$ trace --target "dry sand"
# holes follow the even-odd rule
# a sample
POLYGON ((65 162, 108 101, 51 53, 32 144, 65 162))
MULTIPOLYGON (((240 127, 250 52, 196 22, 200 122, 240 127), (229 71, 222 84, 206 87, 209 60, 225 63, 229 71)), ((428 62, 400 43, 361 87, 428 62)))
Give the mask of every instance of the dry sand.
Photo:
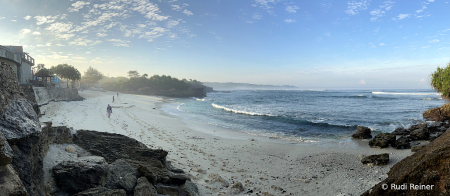
POLYGON ((192 179, 198 186, 201 195, 227 195, 229 190, 228 186, 237 182, 241 182, 245 190, 239 195, 359 195, 388 176, 386 174, 393 165, 405 157, 411 155, 411 150, 379 149, 367 147, 368 140, 358 141, 331 142, 315 144, 305 143, 293 143, 254 136, 198 122, 178 118, 162 111, 160 106, 171 99, 164 99, 153 96, 146 96, 122 94, 111 104, 112 97, 117 95, 112 92, 90 91, 79 92, 87 100, 72 102, 53 102, 40 108, 46 114, 40 118, 41 122, 53 121, 54 126, 69 126, 76 130, 83 129, 122 134, 137 139, 151 148, 161 148, 169 151, 168 159, 174 166, 182 169, 191 175, 192 179), (381 153, 390 153, 390 161, 388 165, 371 167, 361 164, 359 155, 371 155, 381 153), (106 117, 106 109, 108 103, 114 108, 111 118, 106 117))

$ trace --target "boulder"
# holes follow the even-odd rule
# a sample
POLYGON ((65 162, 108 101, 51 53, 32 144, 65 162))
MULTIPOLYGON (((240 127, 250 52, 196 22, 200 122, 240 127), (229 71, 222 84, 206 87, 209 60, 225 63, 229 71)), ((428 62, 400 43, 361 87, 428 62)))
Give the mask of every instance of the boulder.
POLYGON ((155 186, 158 194, 173 196, 177 196, 181 195, 178 186, 169 186, 167 185, 159 184, 155 186))
POLYGON ((48 121, 47 125, 51 130, 48 135, 50 143, 59 144, 73 143, 73 137, 71 129, 65 126, 58 126, 52 127, 52 123, 48 121))
POLYGON ((199 196, 198 189, 197 185, 190 181, 186 181, 186 182, 182 189, 186 194, 188 196, 199 196))
POLYGON ((410 140, 411 142, 410 138, 403 136, 397 139, 395 144, 397 149, 407 149, 411 148, 410 140))
POLYGON ((13 156, 13 152, 11 148, 6 140, 6 139, 2 133, 0 131, 0 166, 4 166, 10 164, 12 161, 13 156))
POLYGON ((390 171, 388 173, 388 177, 373 187, 362 194, 363 196, 394 195, 406 195, 411 196, 428 195, 439 196, 448 195, 450 191, 450 178, 449 171, 450 149, 450 132, 445 132, 444 134, 429 144, 423 149, 418 151, 412 155, 405 158, 391 167, 390 171), (401 185, 406 183, 408 187, 406 190, 393 190, 389 188, 385 191, 382 186, 386 184, 390 186, 392 184, 401 185), (415 190, 410 188, 411 184, 416 185, 424 185, 421 190, 415 190))
POLYGON ((450 103, 448 103, 444 105, 439 108, 441 114, 444 118, 449 119, 450 117, 450 103))
POLYGON ((408 127, 408 132, 410 133, 415 130, 420 129, 427 129, 427 124, 422 122, 422 123, 416 125, 412 125, 409 129, 408 127))
POLYGON ((25 187, 14 169, 11 164, 7 164, 9 165, 0 166, 0 195, 3 196, 29 196, 25 187))
POLYGON ((410 133, 410 139, 413 140, 424 140, 429 139, 430 133, 429 135, 428 129, 420 128, 415 130, 410 133))
POLYGON ((385 148, 389 147, 389 142, 383 138, 373 138, 373 139, 369 141, 369 146, 372 147, 385 148))
POLYGON ((155 188, 152 184, 150 184, 146 177, 141 177, 137 180, 137 184, 134 190, 134 196, 157 196, 158 194, 155 188))
POLYGON ((60 190, 70 192, 79 192, 87 189, 99 187, 105 184, 108 172, 107 166, 108 166, 104 158, 96 156, 90 156, 86 157, 82 157, 72 160, 64 161, 52 168, 53 176, 57 185, 60 190))
POLYGON ((76 152, 76 148, 72 145, 68 145, 65 149, 65 151, 71 153, 75 153, 76 152))
POLYGON ((409 133, 410 132, 406 129, 402 127, 398 127, 400 128, 397 128, 390 134, 395 135, 408 135, 409 133))
POLYGON ((126 191, 122 189, 113 189, 115 190, 108 189, 104 187, 100 187, 96 188, 92 188, 78 193, 73 196, 126 196, 126 191))
POLYGON ((368 139, 372 138, 371 131, 368 127, 361 126, 357 126, 357 130, 355 134, 352 135, 352 138, 359 139, 368 139))
POLYGON ((371 163, 375 165, 386 165, 389 161, 389 154, 385 153, 377 155, 371 155, 364 158, 360 161, 364 164, 368 164, 371 163))
POLYGON ((426 147, 424 146, 426 145, 419 145, 415 146, 412 146, 411 149, 412 152, 416 152, 426 147))
POLYGON ((423 118, 433 121, 441 121, 445 120, 445 117, 442 116, 439 108, 433 108, 428 110, 422 113, 423 117, 423 118))
POLYGON ((138 172, 137 169, 124 160, 122 159, 118 159, 113 163, 108 166, 108 176, 107 181, 105 187, 112 189, 122 189, 126 190, 127 193, 132 193, 136 184, 138 172))

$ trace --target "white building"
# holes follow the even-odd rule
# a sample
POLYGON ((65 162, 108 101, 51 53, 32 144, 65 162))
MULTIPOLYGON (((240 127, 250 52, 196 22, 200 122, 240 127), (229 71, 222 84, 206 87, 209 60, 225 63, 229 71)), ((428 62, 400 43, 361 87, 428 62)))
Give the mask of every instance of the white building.
POLYGON ((34 59, 28 55, 28 53, 23 52, 23 47, 21 46, 0 46, 0 63, 8 65, 12 67, 16 73, 17 75, 18 80, 20 84, 28 84, 28 81, 33 79, 32 73, 31 71, 31 67, 35 65, 34 59))

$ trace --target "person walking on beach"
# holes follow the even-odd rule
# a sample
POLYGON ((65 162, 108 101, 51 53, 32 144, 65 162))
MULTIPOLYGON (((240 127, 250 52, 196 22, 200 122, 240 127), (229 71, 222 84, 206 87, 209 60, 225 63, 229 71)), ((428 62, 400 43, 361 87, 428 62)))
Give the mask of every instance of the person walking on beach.
POLYGON ((114 95, 113 98, 112 103, 114 103, 114 95))
POLYGON ((107 110, 107 115, 109 119, 110 117, 112 112, 112 108, 108 103, 107 110))
POLYGON ((119 97, 119 93, 117 93, 117 97, 119 97))

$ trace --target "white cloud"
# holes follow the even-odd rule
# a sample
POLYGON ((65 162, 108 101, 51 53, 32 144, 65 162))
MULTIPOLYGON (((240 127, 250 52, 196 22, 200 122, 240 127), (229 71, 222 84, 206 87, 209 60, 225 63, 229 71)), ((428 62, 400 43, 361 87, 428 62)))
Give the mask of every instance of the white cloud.
POLYGON ((21 31, 20 29, 19 35, 22 39, 24 37, 31 32, 31 30, 29 29, 22 29, 21 31))
POLYGON ((118 46, 129 47, 129 45, 127 43, 131 42, 129 41, 118 39, 108 39, 107 41, 113 42, 114 47, 115 46, 118 46))
POLYGON ((47 30, 57 34, 71 31, 73 26, 73 24, 71 23, 62 23, 59 22, 51 24, 45 28, 47 30))
POLYGON ((62 44, 57 43, 59 44, 56 44, 56 46, 66 46, 62 44))
POLYGON ((77 2, 72 4, 73 8, 72 7, 68 8, 68 11, 71 12, 77 12, 81 9, 86 5, 88 5, 91 3, 82 1, 77 1, 77 2))
POLYGON ((190 16, 194 14, 192 12, 185 9, 183 12, 185 14, 188 16, 190 16))
POLYGON ((16 22, 16 20, 11 20, 12 22, 16 22))
POLYGON ((365 85, 366 83, 367 82, 363 79, 361 79, 359 83, 360 84, 365 85))
POLYGON ((358 11, 362 10, 366 10, 368 5, 369 5, 370 0, 364 0, 360 1, 356 1, 348 2, 348 6, 346 11, 345 12, 345 13, 353 16, 354 15, 358 14, 358 11))
POLYGON ((378 20, 378 18, 383 17, 387 11, 389 11, 393 6, 394 2, 390 1, 386 1, 382 4, 384 5, 378 6, 380 7, 372 11, 370 11, 370 14, 373 16, 369 19, 373 22, 378 20))
POLYGON ((287 23, 287 24, 296 22, 296 20, 294 19, 285 19, 284 22, 287 23))
POLYGON ((432 46, 427 45, 429 46, 425 46, 421 48, 430 48, 432 46))
POLYGON ((179 24, 179 22, 174 20, 171 20, 167 22, 167 28, 173 28, 179 24))
POLYGON ((57 38, 67 40, 75 36, 75 34, 57 34, 56 36, 57 38))
POLYGON ((298 6, 294 5, 292 6, 288 6, 286 7, 286 11, 289 13, 296 13, 297 11, 296 10, 300 9, 298 6))
POLYGON ((429 43, 437 43, 441 41, 437 39, 436 39, 432 40, 430 40, 429 43))
POLYGON ((179 11, 183 10, 181 9, 183 8, 179 5, 170 5, 172 6, 172 10, 179 11))
POLYGON ((33 17, 37 20, 37 22, 36 24, 38 25, 42 25, 42 24, 55 22, 55 20, 60 16, 58 15, 56 16, 37 16, 33 17))
POLYGON ((255 3, 251 5, 254 7, 259 7, 263 9, 267 10, 267 12, 272 13, 273 5, 274 5, 279 1, 277 0, 254 0, 255 3))
POLYGON ((91 54, 91 52, 87 51, 88 52, 84 52, 87 54, 91 54))
POLYGON ((46 43, 45 45, 38 44, 37 47, 49 47, 53 44, 50 43, 46 43))
POLYGON ((424 5, 422 5, 422 8, 418 10, 416 10, 416 13, 420 13, 424 11, 424 10, 428 8, 424 5))
POLYGON ((0 20, 3 19, 5 19, 5 17, 1 17, 0 15, 0 20))
POLYGON ((252 17, 252 19, 257 20, 263 19, 262 18, 263 16, 262 15, 258 13, 254 13, 252 17))
POLYGON ((108 34, 102 33, 97 33, 97 35, 96 33, 97 37, 103 37, 108 36, 108 34))
POLYGON ((168 16, 164 16, 158 14, 160 13, 158 6, 150 2, 141 0, 142 1, 139 1, 135 2, 134 6, 132 9, 133 11, 137 11, 142 14, 147 18, 152 20, 159 21, 167 20, 168 16))
POLYGON ((33 35, 40 35, 41 33, 36 31, 31 34, 33 35))
POLYGON ((436 0, 427 0, 430 2, 434 2, 436 0))
POLYGON ((330 32, 328 32, 324 34, 325 36, 330 37, 331 37, 331 36, 330 32))
POLYGON ((32 19, 31 18, 31 16, 28 15, 23 18, 26 20, 32 19))
POLYGON ((393 20, 398 20, 396 19, 401 20, 402 20, 406 18, 410 17, 410 14, 399 14, 398 16, 393 18, 393 20))
POLYGON ((88 46, 96 45, 101 43, 103 42, 99 40, 95 41, 87 39, 86 40, 86 36, 82 37, 80 37, 71 42, 68 43, 71 45, 87 46, 90 45, 88 46))
POLYGON ((379 46, 386 46, 386 44, 384 43, 380 43, 379 46))
POLYGON ((144 38, 148 40, 150 42, 154 40, 154 39, 159 37, 163 35, 164 35, 165 31, 166 33, 167 31, 168 30, 160 27, 156 27, 151 30, 153 31, 148 31, 140 35, 139 38, 144 38))
POLYGON ((422 78, 420 81, 421 82, 425 82, 425 79, 422 78))

